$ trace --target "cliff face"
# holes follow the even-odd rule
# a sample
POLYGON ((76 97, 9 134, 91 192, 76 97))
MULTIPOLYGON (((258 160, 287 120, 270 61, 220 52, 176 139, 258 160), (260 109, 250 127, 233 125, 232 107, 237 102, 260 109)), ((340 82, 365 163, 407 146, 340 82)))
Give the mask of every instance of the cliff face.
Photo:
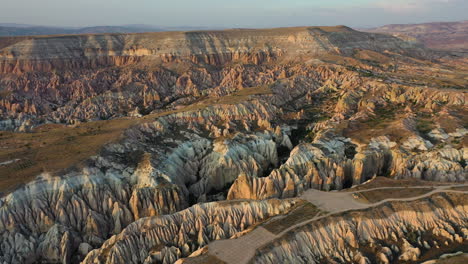
POLYGON ((187 32, 169 32, 134 34, 119 34, 48 37, 20 38, 2 49, 1 57, 3 74, 13 70, 17 72, 39 70, 49 71, 51 66, 61 67, 92 66, 122 65, 132 62, 132 58, 147 58, 168 61, 176 59, 189 59, 199 63, 203 62, 208 64, 221 65, 229 62, 244 59, 257 64, 284 54, 292 56, 321 54, 331 51, 338 53, 348 53, 357 48, 379 51, 390 50, 394 52, 407 52, 412 49, 424 52, 419 47, 390 36, 358 32, 346 27, 320 27, 248 30, 239 30, 187 32), (73 64, 83 62, 83 65, 73 64), (64 64, 60 65, 61 60, 64 64))

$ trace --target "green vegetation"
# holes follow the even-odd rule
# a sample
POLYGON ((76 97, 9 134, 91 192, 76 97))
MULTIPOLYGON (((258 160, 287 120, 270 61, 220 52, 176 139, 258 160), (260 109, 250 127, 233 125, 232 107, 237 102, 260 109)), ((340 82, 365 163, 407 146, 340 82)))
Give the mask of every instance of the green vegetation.
POLYGON ((355 67, 356 66, 346 66, 347 69, 351 71, 355 71, 355 72, 359 73, 360 76, 365 77, 379 77, 383 78, 384 77, 379 74, 377 74, 369 70, 367 70, 355 67))
POLYGON ((370 71, 359 71, 360 75, 364 77, 372 77, 376 75, 372 72, 370 71))
POLYGON ((385 121, 390 121, 395 119, 397 107, 393 106, 388 106, 384 107, 377 107, 374 111, 375 115, 369 118, 366 122, 368 124, 372 127, 374 127, 381 128, 386 126, 385 121))
POLYGON ((434 122, 430 120, 424 119, 417 119, 416 123, 416 127, 417 131, 423 134, 427 134, 428 133, 433 129, 435 128, 434 122))
POLYGON ((405 235, 406 240, 412 244, 414 245, 418 243, 418 234, 416 230, 414 230, 409 226, 407 226, 407 228, 408 232, 405 235))
POLYGON ((306 136, 306 140, 307 139, 312 142, 314 140, 316 135, 314 131, 309 131, 306 136))
POLYGON ((467 166, 467 163, 465 159, 461 159, 459 162, 460 166, 464 168, 465 167, 467 166))

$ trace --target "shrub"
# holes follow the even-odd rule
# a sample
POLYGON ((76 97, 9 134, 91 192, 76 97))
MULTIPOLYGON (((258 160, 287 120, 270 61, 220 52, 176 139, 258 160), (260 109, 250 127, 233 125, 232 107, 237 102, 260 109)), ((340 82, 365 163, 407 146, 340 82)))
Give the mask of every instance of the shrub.
POLYGON ((416 129, 421 133, 425 134, 429 133, 433 128, 434 130, 434 123, 430 120, 419 119, 416 123, 416 129))

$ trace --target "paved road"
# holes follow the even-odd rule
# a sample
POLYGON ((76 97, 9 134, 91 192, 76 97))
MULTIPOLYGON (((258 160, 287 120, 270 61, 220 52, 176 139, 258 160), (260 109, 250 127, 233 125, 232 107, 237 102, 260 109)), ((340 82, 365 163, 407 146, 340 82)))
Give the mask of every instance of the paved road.
POLYGON ((270 232, 261 226, 256 228, 249 233, 239 238, 213 241, 208 246, 208 254, 215 256, 228 264, 247 264, 254 256, 257 249, 282 236, 291 230, 322 218, 335 214, 342 213, 347 211, 372 207, 378 206, 389 201, 411 201, 423 198, 439 192, 447 192, 468 193, 468 191, 449 190, 453 187, 466 187, 468 184, 459 184, 455 185, 433 186, 389 187, 382 187, 365 190, 350 192, 325 192, 312 189, 306 191, 300 198, 309 201, 320 209, 330 213, 309 219, 286 229, 276 235, 270 232), (433 188, 433 190, 427 193, 415 197, 398 199, 386 199, 376 203, 371 204, 361 203, 353 198, 353 194, 362 192, 389 189, 404 189, 407 188, 433 188))

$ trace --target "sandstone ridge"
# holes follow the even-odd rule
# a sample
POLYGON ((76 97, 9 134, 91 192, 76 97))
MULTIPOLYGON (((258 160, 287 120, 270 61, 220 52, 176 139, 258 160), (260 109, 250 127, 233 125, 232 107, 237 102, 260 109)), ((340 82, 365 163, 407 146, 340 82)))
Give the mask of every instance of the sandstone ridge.
POLYGON ((196 63, 204 63, 214 65, 222 65, 234 61, 239 61, 257 64, 265 62, 270 62, 277 58, 285 55, 289 56, 314 55, 328 53, 349 54, 354 48, 359 48, 379 51, 390 50, 394 52, 408 52, 408 49, 422 52, 419 46, 394 37, 378 34, 358 32, 343 26, 335 27, 313 27, 266 29, 253 30, 247 29, 216 31, 178 32, 167 32, 132 34, 77 35, 63 36, 29 37, 0 39, 0 43, 5 41, 0 52, 0 72, 48 71, 65 67, 70 68, 129 65, 145 59, 167 62, 179 59, 188 59, 196 63))

